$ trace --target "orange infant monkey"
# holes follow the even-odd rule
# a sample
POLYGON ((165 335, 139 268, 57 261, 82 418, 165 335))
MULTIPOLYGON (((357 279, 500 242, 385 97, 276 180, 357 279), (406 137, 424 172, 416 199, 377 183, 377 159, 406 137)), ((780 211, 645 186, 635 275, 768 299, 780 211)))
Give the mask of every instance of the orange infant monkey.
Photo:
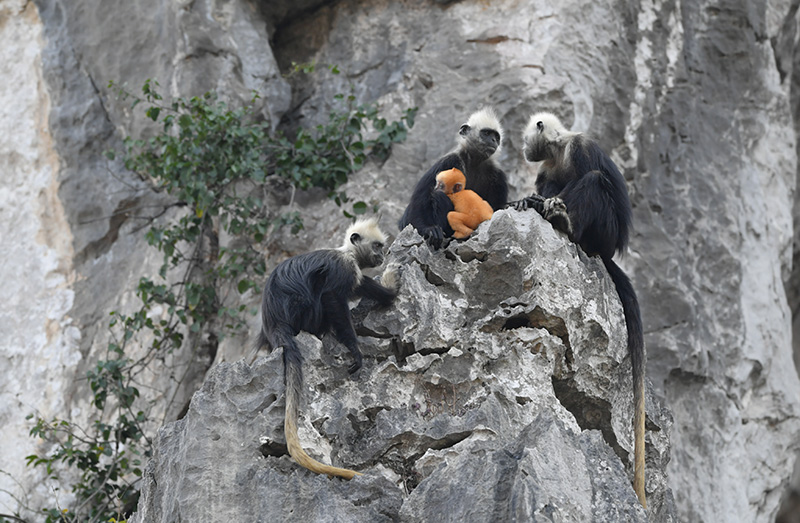
POLYGON ((446 215, 450 226, 454 231, 453 237, 459 239, 467 238, 479 224, 491 218, 493 210, 490 204, 481 198, 478 194, 471 190, 464 190, 466 179, 464 174, 457 167, 437 173, 435 190, 443 191, 450 199, 455 209, 446 215))

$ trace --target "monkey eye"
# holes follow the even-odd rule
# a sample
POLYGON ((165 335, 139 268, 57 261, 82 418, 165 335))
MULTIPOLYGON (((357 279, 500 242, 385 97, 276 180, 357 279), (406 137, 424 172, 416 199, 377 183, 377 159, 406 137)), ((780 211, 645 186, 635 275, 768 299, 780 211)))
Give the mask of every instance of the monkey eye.
POLYGON ((485 129, 481 130, 481 135, 485 137, 490 137, 494 139, 495 141, 499 142, 500 140, 500 136, 498 132, 493 129, 485 129))
POLYGON ((379 242, 375 241, 377 242, 373 242, 373 248, 377 250, 383 249, 383 243, 379 242))
POLYGON ((542 121, 538 121, 540 122, 537 122, 537 128, 539 132, 542 132, 544 130, 544 126, 542 121))
POLYGON ((470 128, 470 126, 466 124, 463 124, 460 129, 459 132, 460 135, 465 135, 469 132, 470 128))
POLYGON ((462 184, 458 183, 456 184, 455 184, 453 188, 453 192, 458 192, 462 190, 463 188, 462 184))

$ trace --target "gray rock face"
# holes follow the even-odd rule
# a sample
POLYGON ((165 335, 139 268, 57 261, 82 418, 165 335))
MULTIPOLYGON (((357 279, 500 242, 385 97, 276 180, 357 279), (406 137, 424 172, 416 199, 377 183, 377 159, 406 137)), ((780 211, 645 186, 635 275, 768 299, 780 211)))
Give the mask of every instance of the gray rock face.
MULTIPOLYGON (((626 467, 631 451, 632 389, 622 313, 613 285, 598 260, 587 258, 534 212, 500 211, 467 242, 453 242, 443 251, 431 252, 412 228, 405 229, 392 246, 388 261, 402 262, 401 292, 394 307, 372 312, 368 303, 354 309, 366 366, 351 379, 347 373, 349 354, 329 337, 323 343, 304 333, 299 336, 304 356, 306 403, 300 425, 301 440, 312 455, 365 473, 349 482, 315 475, 293 464, 282 445, 283 399, 281 351, 259 359, 252 367, 242 363, 217 365, 195 397, 185 418, 161 430, 135 521, 278 521, 289 517, 311 521, 514 521, 648 521, 634 494, 626 467)), ((669 455, 668 433, 672 419, 652 395, 648 397, 648 465, 649 521, 677 520, 665 473, 669 455)))

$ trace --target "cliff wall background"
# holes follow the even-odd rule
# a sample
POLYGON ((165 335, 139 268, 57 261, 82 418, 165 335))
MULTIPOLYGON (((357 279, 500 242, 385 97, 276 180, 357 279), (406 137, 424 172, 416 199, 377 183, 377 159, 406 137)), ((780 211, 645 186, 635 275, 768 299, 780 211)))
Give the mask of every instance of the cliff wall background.
MULTIPOLYGON (((104 346, 108 310, 132 307, 138 277, 156 270, 160 257, 147 246, 137 228, 145 210, 164 206, 160 195, 101 154, 126 136, 150 132, 146 118, 105 88, 110 79, 136 90, 147 78, 157 78, 170 96, 195 95, 213 89, 231 101, 250 99, 251 89, 260 92, 264 119, 285 128, 323 121, 337 93, 353 91, 359 101, 377 101, 388 116, 398 118, 407 107, 419 106, 416 126, 384 165, 369 165, 347 184, 348 194, 380 205, 384 225, 391 233, 419 174, 452 147, 457 128, 476 107, 493 105, 507 131, 499 161, 510 177, 512 199, 532 192, 535 169, 522 161, 519 135, 532 110, 553 110, 572 128, 595 135, 625 174, 634 209, 634 232, 623 264, 639 294, 645 325, 649 375, 654 393, 673 414, 666 479, 682 521, 773 521, 787 492, 800 439, 800 384, 795 363, 800 360, 797 337, 800 302, 800 237, 796 223, 798 76, 798 1, 670 1, 548 2, 536 0, 391 2, 387 1, 288 2, 222 1, 141 2, 68 0, 0 1, 0 226, 3 240, 2 273, 7 295, 0 307, 0 355, 4 379, 0 382, 0 512, 14 513, 55 495, 70 499, 22 461, 39 443, 28 436, 31 412, 77 420, 86 415, 89 396, 79 382, 104 346), (284 77, 294 61, 338 65, 344 74, 284 77)), ((334 204, 314 192, 295 199, 308 224, 299 236, 282 231, 266 246, 273 262, 320 245, 328 246, 346 222, 334 204)), ((196 363, 177 353, 170 365, 190 371, 184 383, 153 384, 174 399, 161 415, 163 422, 173 421, 202 382, 208 365, 242 358, 246 339, 225 340, 214 361, 196 363)))

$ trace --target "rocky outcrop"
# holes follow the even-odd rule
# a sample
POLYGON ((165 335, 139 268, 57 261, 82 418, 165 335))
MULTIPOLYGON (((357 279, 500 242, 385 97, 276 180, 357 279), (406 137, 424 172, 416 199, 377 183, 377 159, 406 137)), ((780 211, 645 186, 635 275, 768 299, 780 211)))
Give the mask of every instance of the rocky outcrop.
POLYGON ((276 521, 291 518, 307 521, 512 521, 676 521, 675 507, 665 474, 669 456, 670 415, 652 395, 648 396, 647 479, 650 519, 638 503, 630 483, 632 389, 621 305, 601 262, 587 257, 534 212, 500 211, 467 241, 453 242, 444 250, 432 252, 411 227, 393 243, 388 260, 402 263, 401 292, 394 306, 385 311, 370 311, 370 304, 359 304, 354 313, 366 366, 351 378, 347 372, 349 353, 329 337, 322 342, 307 334, 299 336, 304 356, 306 402, 300 436, 306 448, 324 461, 352 467, 365 474, 349 482, 318 476, 298 467, 287 455, 282 434, 284 408, 281 352, 260 358, 252 366, 241 362, 216 366, 194 398, 185 418, 161 430, 135 521, 276 521))

